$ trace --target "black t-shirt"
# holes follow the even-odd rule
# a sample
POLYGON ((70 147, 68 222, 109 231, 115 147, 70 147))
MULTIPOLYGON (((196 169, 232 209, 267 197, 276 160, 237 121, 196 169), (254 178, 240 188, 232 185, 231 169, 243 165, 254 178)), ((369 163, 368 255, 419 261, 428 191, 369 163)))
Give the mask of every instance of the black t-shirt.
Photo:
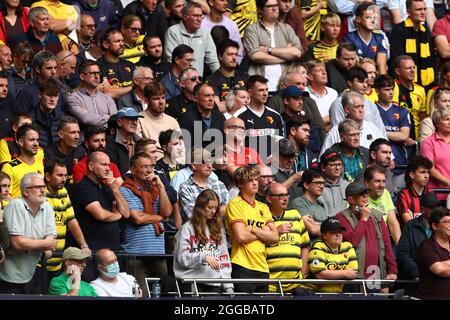
POLYGON ((260 117, 248 108, 236 115, 243 120, 247 129, 246 146, 250 147, 258 151, 264 163, 267 161, 267 157, 271 154, 271 145, 281 137, 285 137, 285 130, 284 123, 280 114, 271 108, 265 107, 263 113, 260 117), (266 150, 262 149, 266 146, 266 150))
POLYGON ((127 60, 120 58, 118 62, 112 63, 108 61, 102 57, 97 62, 102 72, 102 76, 107 78, 110 85, 118 87, 126 87, 132 85, 132 76, 135 69, 135 65, 127 60))
POLYGON ((173 117, 178 121, 181 119, 182 114, 188 111, 189 110, 193 110, 195 107, 195 101, 187 99, 183 94, 180 94, 169 100, 167 106, 165 110, 165 113, 173 117))
POLYGON ((220 101, 224 101, 227 94, 231 90, 236 86, 243 87, 248 79, 248 75, 245 73, 238 70, 235 71, 235 75, 232 77, 226 77, 218 70, 212 74, 208 77, 206 82, 212 86, 214 90, 214 94, 219 97, 220 101))
POLYGON ((176 167, 174 168, 169 167, 169 165, 162 160, 164 159, 160 159, 159 161, 158 159, 157 166, 154 168, 158 170, 160 169, 164 174, 168 181, 171 181, 171 178, 179 171, 184 168, 185 168, 185 165, 181 164, 176 164, 176 167))
POLYGON ((44 149, 45 159, 55 159, 65 163, 66 164, 68 177, 66 184, 66 188, 70 187, 73 183, 73 168, 76 163, 82 159, 86 153, 86 150, 81 146, 79 146, 72 151, 69 155, 65 155, 58 150, 57 143, 51 145, 44 149))
POLYGON ((154 76, 159 82, 163 76, 169 72, 171 65, 165 60, 163 58, 159 64, 155 64, 155 59, 151 57, 147 56, 142 56, 138 62, 135 64, 138 66, 148 67, 153 70, 154 76))
POLYGON ((112 211, 114 198, 111 189, 105 185, 98 185, 88 177, 86 175, 81 181, 73 186, 70 191, 70 197, 75 213, 75 215, 83 232, 86 241, 90 248, 94 250, 105 248, 110 248, 113 250, 120 250, 120 234, 119 221, 111 222, 105 222, 95 219, 92 214, 85 210, 85 207, 94 202, 98 201, 103 209, 112 211))

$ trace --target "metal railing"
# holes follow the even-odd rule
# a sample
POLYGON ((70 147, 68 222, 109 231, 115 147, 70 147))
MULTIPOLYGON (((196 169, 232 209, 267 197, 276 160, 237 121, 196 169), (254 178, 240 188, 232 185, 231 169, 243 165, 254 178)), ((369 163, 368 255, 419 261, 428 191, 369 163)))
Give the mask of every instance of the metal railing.
MULTIPOLYGON (((166 292, 165 294, 179 297, 180 299, 184 295, 191 295, 197 297, 204 295, 239 296, 250 296, 254 295, 261 296, 280 296, 282 297, 293 294, 287 293, 283 290, 283 284, 305 284, 328 285, 334 284, 345 285, 351 284, 356 285, 360 285, 362 290, 358 292, 315 292, 314 295, 335 295, 339 294, 348 295, 361 295, 365 297, 371 295, 394 296, 394 293, 390 294, 374 293, 372 291, 374 286, 379 287, 382 285, 407 284, 417 284, 418 280, 392 280, 370 279, 340 280, 310 279, 230 279, 221 279, 200 278, 196 279, 176 279, 177 292, 166 292), (210 283, 220 284, 229 283, 260 283, 276 285, 278 290, 275 292, 260 292, 256 293, 238 292, 223 292, 219 293, 215 292, 201 292, 198 287, 198 284, 207 284, 210 283), (194 291, 186 292, 181 291, 178 281, 187 284, 192 284, 194 291)), ((151 291, 149 286, 149 282, 156 282, 160 281, 160 278, 145 278, 147 288, 150 299, 152 296, 151 291)))

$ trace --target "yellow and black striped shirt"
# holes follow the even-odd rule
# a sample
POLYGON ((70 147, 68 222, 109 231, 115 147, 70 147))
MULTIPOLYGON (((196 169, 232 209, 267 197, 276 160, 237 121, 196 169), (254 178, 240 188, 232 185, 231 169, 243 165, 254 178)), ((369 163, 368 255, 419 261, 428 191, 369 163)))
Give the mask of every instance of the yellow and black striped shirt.
POLYGON ((230 3, 231 19, 237 24, 241 38, 243 38, 246 27, 251 24, 258 21, 258 13, 255 0, 236 0, 234 6, 230 3))
MULTIPOLYGON (((323 271, 330 270, 345 270, 350 268, 357 270, 358 268, 358 263, 356 253, 353 246, 350 242, 342 242, 336 253, 322 240, 317 240, 313 245, 309 252, 308 259, 310 273, 313 276, 323 271)), ((327 285, 315 285, 316 291, 323 292, 328 292, 341 293, 342 291, 343 285, 333 284, 327 285)))
MULTIPOLYGON (((301 257, 301 249, 310 247, 310 239, 306 228, 300 213, 295 209, 290 209, 285 211, 281 217, 277 218, 276 216, 272 215, 276 227, 282 224, 291 223, 292 227, 290 232, 281 234, 278 242, 269 244, 266 245, 266 257, 270 273, 270 278, 281 279, 302 279, 303 277, 301 272, 303 264, 301 257)), ((291 291, 298 287, 300 284, 283 284, 283 291, 291 291)), ((277 286, 273 285, 270 285, 269 290, 273 292, 277 291, 277 286)))
POLYGON ((145 55, 143 44, 144 35, 140 35, 137 40, 135 44, 131 46, 126 46, 128 45, 124 44, 124 51, 122 55, 120 57, 129 61, 135 64, 139 61, 141 57, 145 55))
MULTIPOLYGON (((67 230, 67 226, 70 221, 75 218, 74 211, 69 197, 66 189, 64 188, 60 190, 55 194, 53 194, 46 188, 46 194, 47 200, 54 209, 56 229, 57 235, 57 245, 55 249, 55 254, 60 253, 61 255, 64 250, 67 230)), ((52 258, 47 261, 47 271, 58 271, 61 267, 61 258, 52 258)))
MULTIPOLYGON (((309 41, 315 41, 320 40, 320 24, 321 16, 326 15, 328 11, 327 8, 327 3, 325 0, 323 3, 323 7, 318 11, 309 17, 304 19, 304 27, 305 33, 309 41)), ((319 0, 299 0, 301 10, 306 10, 308 11, 312 9, 317 6, 319 0)))
POLYGON ((326 45, 321 42, 310 44, 308 50, 305 56, 305 61, 313 60, 318 60, 323 62, 327 62, 328 61, 336 58, 336 52, 339 45, 339 42, 334 45, 330 46, 326 45))

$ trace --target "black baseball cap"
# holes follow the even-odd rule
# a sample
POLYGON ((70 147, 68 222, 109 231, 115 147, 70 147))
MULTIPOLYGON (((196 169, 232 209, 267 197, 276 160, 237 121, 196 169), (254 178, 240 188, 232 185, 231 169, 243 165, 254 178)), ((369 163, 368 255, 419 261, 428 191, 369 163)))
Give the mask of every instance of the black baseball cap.
POLYGON ((342 226, 339 220, 333 217, 329 217, 322 222, 321 225, 320 229, 321 233, 326 233, 324 232, 331 231, 340 230, 344 231, 347 229, 346 228, 342 226))

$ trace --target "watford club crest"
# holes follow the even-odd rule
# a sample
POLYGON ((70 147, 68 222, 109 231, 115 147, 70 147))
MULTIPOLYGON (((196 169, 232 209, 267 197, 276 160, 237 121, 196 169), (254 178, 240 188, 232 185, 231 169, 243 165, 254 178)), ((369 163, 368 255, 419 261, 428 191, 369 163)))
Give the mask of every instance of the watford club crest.
POLYGON ((269 125, 273 124, 274 121, 272 116, 267 116, 266 120, 269 125))
POLYGON ((398 120, 399 118, 400 117, 398 113, 394 113, 393 115, 395 120, 398 120))
POLYGON ((377 51, 377 46, 370 46, 370 50, 374 53, 378 52, 377 51))
POLYGON ((131 73, 131 68, 126 66, 125 68, 124 66, 124 70, 128 73, 131 73))

